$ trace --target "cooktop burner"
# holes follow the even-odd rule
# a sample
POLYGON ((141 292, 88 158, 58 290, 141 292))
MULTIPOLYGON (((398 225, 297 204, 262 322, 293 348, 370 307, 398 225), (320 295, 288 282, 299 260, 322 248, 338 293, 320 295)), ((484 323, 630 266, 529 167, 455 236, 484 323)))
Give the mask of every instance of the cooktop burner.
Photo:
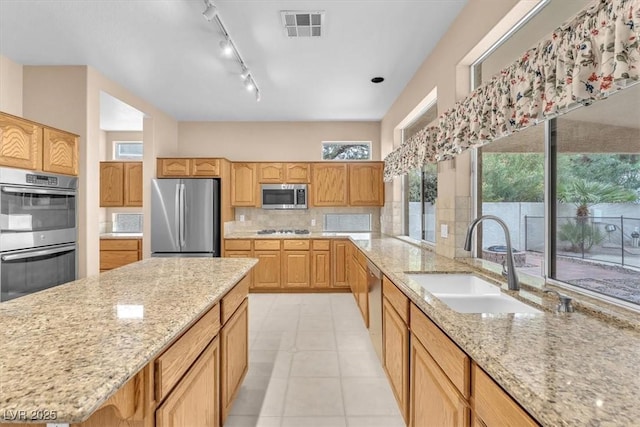
POLYGON ((277 229, 279 230, 273 229, 265 229, 257 231, 257 234, 261 235, 272 234, 310 234, 310 231, 306 229, 277 229))

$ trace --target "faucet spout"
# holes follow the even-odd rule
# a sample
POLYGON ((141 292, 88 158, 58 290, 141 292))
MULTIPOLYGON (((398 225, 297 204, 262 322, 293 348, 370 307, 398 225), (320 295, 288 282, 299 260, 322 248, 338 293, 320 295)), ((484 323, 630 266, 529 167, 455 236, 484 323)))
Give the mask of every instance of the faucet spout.
POLYGON ((511 242, 510 233, 506 224, 503 220, 496 216, 492 215, 484 215, 473 220, 468 227, 465 240, 464 250, 468 251, 472 251, 472 243, 473 231, 479 223, 485 220, 492 220, 498 223, 503 229, 505 235, 507 250, 507 268, 505 272, 503 269, 503 275, 507 277, 508 285, 508 290, 519 290, 519 284, 515 268, 515 264, 511 242))

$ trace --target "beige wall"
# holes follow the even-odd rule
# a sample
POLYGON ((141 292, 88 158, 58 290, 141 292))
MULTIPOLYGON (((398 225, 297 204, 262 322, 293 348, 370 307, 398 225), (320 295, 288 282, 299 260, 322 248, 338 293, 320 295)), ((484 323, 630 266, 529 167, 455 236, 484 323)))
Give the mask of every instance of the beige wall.
POLYGON ((4 56, 0 54, 0 110, 13 115, 22 117, 23 111, 23 68, 21 64, 16 63, 4 56))
POLYGON ((321 160, 321 141, 372 141, 372 160, 380 160, 380 122, 180 122, 178 128, 178 151, 180 156, 204 156, 225 157, 233 161, 278 161, 314 161, 321 160))
POLYGON ((105 136, 106 140, 104 150, 104 160, 114 160, 114 141, 138 141, 143 142, 143 131, 107 131, 105 136))

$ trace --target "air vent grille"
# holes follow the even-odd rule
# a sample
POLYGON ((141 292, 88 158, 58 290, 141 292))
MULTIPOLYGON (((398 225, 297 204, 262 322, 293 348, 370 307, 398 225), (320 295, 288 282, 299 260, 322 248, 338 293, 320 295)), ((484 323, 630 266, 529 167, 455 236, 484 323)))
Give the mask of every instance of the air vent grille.
POLYGON ((285 34, 289 37, 321 37, 324 32, 324 11, 281 11, 282 20, 285 30, 285 34))

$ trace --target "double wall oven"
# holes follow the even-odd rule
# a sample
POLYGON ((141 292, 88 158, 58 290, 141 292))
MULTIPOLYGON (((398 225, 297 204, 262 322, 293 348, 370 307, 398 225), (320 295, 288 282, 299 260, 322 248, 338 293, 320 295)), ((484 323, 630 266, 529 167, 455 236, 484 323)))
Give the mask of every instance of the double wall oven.
POLYGON ((0 302, 6 301, 64 283, 75 280, 77 272, 77 221, 76 216, 77 194, 77 178, 68 176, 47 174, 8 168, 0 168, 0 302))

